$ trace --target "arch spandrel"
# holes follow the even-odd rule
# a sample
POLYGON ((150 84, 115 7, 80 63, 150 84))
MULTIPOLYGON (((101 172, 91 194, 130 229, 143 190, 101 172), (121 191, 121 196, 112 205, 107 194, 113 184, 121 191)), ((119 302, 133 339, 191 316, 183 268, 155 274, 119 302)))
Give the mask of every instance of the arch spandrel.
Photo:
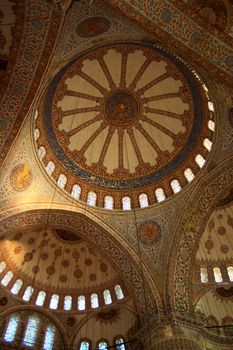
POLYGON ((171 307, 181 311, 193 311, 190 284, 190 271, 199 243, 200 238, 210 215, 218 199, 222 198, 222 193, 232 185, 233 179, 232 158, 230 158, 213 171, 210 177, 204 179, 200 184, 198 188, 189 199, 184 208, 183 209, 183 219, 181 218, 174 234, 174 243, 172 247, 170 270, 169 277, 172 281, 167 294, 167 302, 171 307))
POLYGON ((4 218, 0 219, 1 226, 0 235, 5 237, 15 229, 22 229, 48 225, 60 228, 72 229, 77 235, 82 237, 95 246, 103 253, 105 254, 108 259, 114 263, 118 271, 122 274, 123 278, 133 291, 134 296, 139 310, 143 313, 143 311, 153 315, 159 310, 162 310, 162 303, 157 289, 147 266, 143 262, 143 274, 138 256, 126 242, 110 228, 107 231, 107 226, 103 227, 100 220, 89 217, 81 213, 76 213, 66 210, 50 210, 46 209, 30 210, 30 209, 17 214, 8 214, 4 213, 4 218))

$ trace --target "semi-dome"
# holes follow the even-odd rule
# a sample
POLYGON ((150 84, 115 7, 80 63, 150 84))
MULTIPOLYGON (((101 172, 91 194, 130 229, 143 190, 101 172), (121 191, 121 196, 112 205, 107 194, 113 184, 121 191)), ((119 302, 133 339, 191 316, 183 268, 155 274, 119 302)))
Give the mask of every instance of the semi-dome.
POLYGON ((49 227, 40 227, 33 230, 17 231, 6 239, 2 239, 0 243, 0 276, 2 285, 18 298, 35 305, 47 307, 55 310, 76 312, 94 309, 123 300, 128 295, 123 281, 118 272, 102 253, 91 246, 87 241, 68 230, 49 227))

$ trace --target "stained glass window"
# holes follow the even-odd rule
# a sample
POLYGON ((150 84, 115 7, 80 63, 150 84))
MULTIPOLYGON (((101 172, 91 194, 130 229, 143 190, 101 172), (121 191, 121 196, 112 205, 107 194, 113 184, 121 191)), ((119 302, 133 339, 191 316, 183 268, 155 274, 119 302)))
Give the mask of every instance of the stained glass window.
POLYGON ((121 338, 119 339, 117 339, 115 343, 116 343, 116 346, 117 350, 125 350, 124 340, 121 338))
POLYGON ((120 300, 124 298, 124 295, 122 289, 120 285, 116 285, 115 288, 115 292, 118 300, 120 300))
POLYGON ((70 296, 66 296, 64 300, 64 310, 68 311, 71 310, 72 306, 72 297, 70 296))
POLYGON ((17 279, 12 288, 11 289, 11 293, 17 295, 19 292, 23 284, 23 281, 21 279, 17 279))
POLYGON ((94 308, 98 308, 99 307, 98 296, 96 293, 93 293, 91 296, 91 307, 94 308))
POLYGON ((188 169, 185 169, 184 174, 188 182, 191 182, 194 178, 195 177, 191 169, 190 168, 186 168, 188 169))
POLYGON ((232 281, 233 283, 233 266, 228 266, 230 267, 227 267, 228 274, 230 281, 232 281))
POLYGON ((40 291, 37 297, 36 301, 36 305, 39 306, 43 306, 44 304, 45 299, 46 295, 47 294, 43 291, 40 291))
POLYGON ((8 323, 7 328, 4 335, 4 341, 9 342, 13 342, 16 334, 19 322, 19 317, 17 316, 11 316, 11 317, 8 323))
POLYGON ((32 286, 28 286, 25 291, 23 296, 23 300, 26 301, 30 301, 32 295, 34 291, 34 288, 32 286))
POLYGON ((107 305, 112 303, 112 300, 111 295, 109 290, 104 290, 103 294, 105 303, 107 305))
POLYGON ((79 199, 81 192, 81 188, 78 184, 74 184, 76 185, 73 185, 71 195, 74 199, 79 199))
POLYGON ((82 311, 85 310, 85 296, 82 295, 78 297, 78 310, 82 311))
POLYGON ((203 142, 205 148, 209 151, 211 150, 212 146, 212 141, 211 141, 207 138, 205 138, 203 142))
POLYGON ((155 191, 155 195, 157 202, 161 202, 165 200, 166 199, 165 194, 163 188, 157 188, 155 191))
POLYGON ((87 200, 87 204, 91 206, 95 206, 96 205, 96 201, 97 197, 96 193, 92 191, 91 190, 88 194, 87 200))
POLYGON ((149 206, 148 198, 147 194, 143 193, 141 195, 140 193, 139 200, 140 208, 144 208, 149 206))
POLYGON ((215 129, 215 122, 213 120, 209 120, 208 123, 208 128, 212 131, 216 130, 215 129))
POLYGON ((131 198, 127 196, 126 196, 122 198, 122 206, 123 210, 130 210, 131 208, 131 198))
POLYGON ((50 325, 49 326, 48 325, 45 333, 45 337, 44 341, 43 350, 52 350, 53 348, 54 341, 55 335, 55 327, 54 327, 50 325))
POLYGON ((40 133, 39 129, 37 127, 34 131, 34 139, 37 141, 39 139, 40 133))
POLYGON ((80 350, 89 350, 89 343, 86 341, 82 341, 80 345, 80 350))
POLYGON ((2 273, 6 267, 6 263, 3 261, 1 261, 0 264, 0 273, 2 273))
POLYGON ((181 187, 179 181, 177 179, 173 179, 170 184, 172 189, 173 193, 178 193, 181 189, 181 187))
POLYGON ((57 182, 58 186, 62 188, 64 188, 66 184, 67 180, 67 178, 64 174, 60 174, 58 179, 57 182))
POLYGON ((99 350, 103 350, 107 348, 107 346, 108 346, 106 342, 100 342, 98 348, 99 350))
POLYGON ((112 196, 105 196, 104 201, 104 207, 105 209, 109 209, 112 210, 114 206, 114 201, 112 196))
POLYGON ((200 168, 202 168, 203 167, 205 163, 205 159, 199 154, 195 157, 195 161, 200 168))
POLYGON ((208 281, 208 275, 207 268, 203 267, 201 267, 200 272, 201 282, 203 283, 207 283, 208 281))
POLYGON ((28 321, 27 325, 26 330, 23 341, 24 345, 31 347, 33 347, 35 343, 37 333, 39 325, 39 320, 38 318, 34 316, 30 316, 28 320, 28 321))
POLYGON ((50 303, 50 309, 57 309, 59 300, 59 295, 55 294, 53 295, 52 295, 50 303))
POLYGON ((213 102, 209 101, 208 102, 208 107, 210 111, 214 112, 214 106, 213 102))
POLYGON ((55 165, 53 161, 49 161, 46 167, 46 170, 49 175, 51 175, 55 169, 55 165))
POLYGON ((10 271, 8 271, 5 275, 1 281, 2 285, 6 287, 9 283, 13 277, 13 273, 10 271))
POLYGON ((218 283, 223 282, 222 276, 220 268, 216 267, 214 267, 213 270, 215 281, 216 282, 218 283))
POLYGON ((40 146, 38 150, 38 155, 41 160, 43 159, 46 154, 46 150, 44 146, 40 146))

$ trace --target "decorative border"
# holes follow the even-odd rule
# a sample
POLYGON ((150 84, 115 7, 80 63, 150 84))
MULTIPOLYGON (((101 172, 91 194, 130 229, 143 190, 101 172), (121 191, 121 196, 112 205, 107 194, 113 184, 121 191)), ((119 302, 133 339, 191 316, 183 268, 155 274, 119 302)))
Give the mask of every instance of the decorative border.
POLYGON ((220 165, 212 174, 210 178, 206 178, 200 185, 199 190, 195 192, 195 196, 189 199, 186 209, 184 208, 185 215, 176 229, 174 236, 171 255, 170 259, 173 263, 170 267, 170 275, 173 280, 169 288, 168 298, 173 306, 174 307, 179 310, 193 310, 192 298, 190 294, 192 292, 189 288, 192 282, 192 263, 195 259, 196 252, 200 238, 213 207, 223 191, 229 186, 231 186, 233 181, 233 177, 232 158, 229 158, 225 163, 220 165))

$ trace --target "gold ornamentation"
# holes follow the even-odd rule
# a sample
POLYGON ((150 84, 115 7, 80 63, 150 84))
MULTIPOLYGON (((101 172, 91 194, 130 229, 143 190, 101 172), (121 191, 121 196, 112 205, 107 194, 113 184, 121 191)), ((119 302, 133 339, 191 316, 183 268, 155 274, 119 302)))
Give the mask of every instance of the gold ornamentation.
POLYGON ((28 165, 29 164, 21 164, 17 166, 11 171, 10 178, 10 182, 12 187, 17 191, 24 191, 30 187, 33 178, 31 170, 28 165))

